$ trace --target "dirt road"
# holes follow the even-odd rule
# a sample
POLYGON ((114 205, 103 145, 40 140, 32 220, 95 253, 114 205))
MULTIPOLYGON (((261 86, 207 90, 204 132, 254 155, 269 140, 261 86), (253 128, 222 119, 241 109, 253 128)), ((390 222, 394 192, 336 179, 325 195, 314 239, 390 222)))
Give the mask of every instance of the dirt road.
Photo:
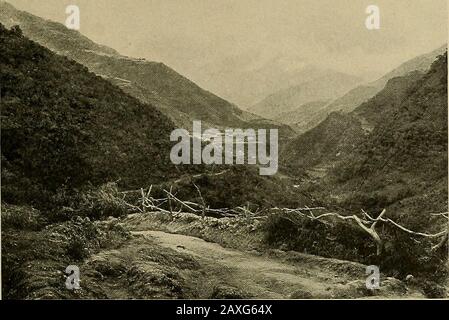
MULTIPOLYGON (((365 282, 366 276, 362 267, 360 269, 360 275, 346 274, 340 270, 335 270, 326 263, 318 263, 327 259, 320 258, 296 265, 292 263, 288 263, 276 257, 268 257, 264 255, 239 251, 222 247, 218 244, 207 242, 201 239, 194 237, 157 231, 136 231, 134 235, 150 239, 157 245, 194 258, 201 267, 201 279, 189 279, 196 281, 196 286, 199 291, 211 290, 212 287, 226 286, 226 290, 233 289, 244 297, 281 299, 282 298, 360 298, 371 296, 372 292, 366 289, 365 282)), ((383 289, 377 292, 376 297, 385 296, 405 297, 410 295, 403 284, 393 279, 386 279, 383 289)))

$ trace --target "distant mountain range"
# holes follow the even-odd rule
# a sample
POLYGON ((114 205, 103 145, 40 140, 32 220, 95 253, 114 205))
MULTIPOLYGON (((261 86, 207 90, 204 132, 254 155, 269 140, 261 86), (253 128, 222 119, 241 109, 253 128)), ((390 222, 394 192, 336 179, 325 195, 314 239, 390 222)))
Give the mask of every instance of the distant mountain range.
POLYGON ((151 103, 172 119, 178 127, 190 128, 193 120, 203 120, 203 127, 213 127, 258 128, 259 126, 277 128, 281 129, 281 136, 288 136, 293 132, 289 127, 244 111, 225 100, 201 88, 191 81, 162 63, 152 62, 141 59, 137 59, 121 55, 113 49, 95 43, 76 31, 67 29, 64 25, 40 18, 29 13, 17 10, 11 5, 2 1, 0 5, 0 20, 7 28, 18 24, 25 35, 31 39, 59 54, 64 55, 86 66, 93 72, 101 76, 121 88, 126 92, 145 103, 151 103))
POLYGON ((305 123, 297 123, 295 126, 298 131, 304 131, 315 125, 331 112, 340 110, 344 112, 349 112, 353 110, 361 104, 369 99, 383 89, 388 81, 394 77, 403 76, 411 72, 418 71, 426 72, 437 57, 442 54, 447 50, 447 45, 444 45, 439 48, 429 53, 418 56, 405 62, 379 79, 370 83, 358 86, 330 103, 311 122, 305 123))
POLYGON ((306 103, 302 105, 298 108, 294 110, 280 113, 275 117, 276 121, 277 121, 291 125, 296 125, 301 122, 307 123, 312 121, 317 113, 330 102, 327 100, 317 100, 319 101, 314 101, 306 103))
POLYGON ((244 55, 234 56, 228 57, 222 61, 207 64, 204 68, 205 79, 212 91, 217 93, 221 96, 239 105, 242 109, 247 110, 268 96, 277 92, 320 77, 326 76, 329 70, 302 62, 301 58, 296 56, 288 57, 277 56, 270 59, 263 57, 263 52, 254 52, 244 55))
POLYGON ((313 102, 333 99, 343 94, 362 81, 360 78, 342 73, 330 70, 315 72, 315 70, 309 70, 310 73, 305 80, 295 85, 279 91, 270 95, 247 110, 264 117, 275 119, 281 114, 287 112, 296 111, 300 114, 312 111, 306 104, 313 102))
POLYGON ((303 133, 317 125, 327 117, 331 112, 336 111, 350 112, 364 102, 368 100, 384 88, 389 79, 399 76, 403 76, 410 72, 417 71, 426 71, 438 55, 442 54, 448 46, 444 45, 439 48, 429 53, 418 56, 402 64, 376 81, 371 82, 367 84, 361 84, 355 87, 353 85, 359 83, 356 78, 342 74, 338 74, 329 73, 329 79, 332 81, 326 81, 326 77, 320 76, 313 81, 306 82, 302 85, 297 85, 280 91, 269 96, 259 103, 250 108, 249 111, 257 114, 289 125, 298 133, 303 133), (330 100, 324 104, 323 100, 330 100))

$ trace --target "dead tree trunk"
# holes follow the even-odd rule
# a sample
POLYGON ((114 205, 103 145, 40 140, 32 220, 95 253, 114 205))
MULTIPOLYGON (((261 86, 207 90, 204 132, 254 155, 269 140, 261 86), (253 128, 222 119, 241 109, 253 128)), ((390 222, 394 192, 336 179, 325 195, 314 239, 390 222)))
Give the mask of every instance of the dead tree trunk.
POLYGON ((378 221, 381 221, 382 217, 386 212, 385 208, 381 213, 378 218, 372 220, 375 220, 371 222, 362 219, 355 215, 348 216, 344 216, 336 213, 328 213, 322 214, 318 216, 313 215, 312 211, 309 211, 310 215, 313 219, 319 220, 327 217, 332 216, 342 220, 351 220, 353 221, 372 238, 376 246, 376 253, 378 256, 382 254, 384 244, 382 240, 377 232, 375 228, 376 228, 378 221), (372 224, 367 227, 370 223, 372 224))

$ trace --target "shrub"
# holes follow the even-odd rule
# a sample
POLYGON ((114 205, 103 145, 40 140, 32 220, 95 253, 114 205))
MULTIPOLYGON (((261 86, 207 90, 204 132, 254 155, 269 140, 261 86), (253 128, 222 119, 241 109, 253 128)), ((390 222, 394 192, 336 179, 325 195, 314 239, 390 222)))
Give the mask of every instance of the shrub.
POLYGON ((386 226, 384 233, 380 236, 384 239, 385 245, 385 249, 380 262, 380 267, 385 270, 388 270, 394 277, 405 278, 409 273, 417 276, 423 276, 434 281, 443 281, 448 275, 448 271, 446 266, 447 250, 442 250, 435 252, 431 250, 432 243, 426 238, 413 239, 410 235, 391 226, 386 226))
POLYGON ((97 189, 91 190, 81 195, 81 202, 77 211, 80 211, 84 215, 94 219, 99 219, 111 216, 118 217, 125 215, 128 211, 128 206, 119 191, 116 183, 108 183, 101 186, 97 189))
POLYGON ((432 281, 427 281, 422 285, 423 292, 427 298, 436 299, 434 298, 439 298, 439 299, 443 298, 447 298, 447 290, 443 287, 432 281))
POLYGON ((19 206, 4 204, 2 204, 1 209, 1 216, 2 228, 5 229, 12 228, 17 229, 38 230, 45 225, 46 219, 41 215, 40 211, 29 206, 19 206))
POLYGON ((80 238, 75 237, 71 239, 66 248, 68 256, 75 260, 82 260, 87 257, 89 256, 89 251, 86 245, 85 241, 84 241, 80 238))
POLYGON ((368 236, 362 231, 351 225, 338 221, 333 226, 317 221, 291 214, 285 214, 284 213, 270 215, 262 227, 265 233, 265 241, 268 245, 285 248, 287 250, 291 250, 328 257, 363 262, 364 258, 372 256, 375 251, 375 247, 368 236))
POLYGON ((98 229, 100 234, 98 238, 99 246, 102 248, 114 248, 119 246, 126 240, 130 239, 131 235, 129 231, 124 228, 121 224, 119 224, 117 219, 110 220, 95 222, 98 229))

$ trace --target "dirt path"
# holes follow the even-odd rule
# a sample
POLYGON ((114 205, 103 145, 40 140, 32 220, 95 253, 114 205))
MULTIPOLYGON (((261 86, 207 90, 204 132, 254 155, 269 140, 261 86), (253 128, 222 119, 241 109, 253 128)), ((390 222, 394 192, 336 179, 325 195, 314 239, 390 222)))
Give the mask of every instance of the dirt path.
MULTIPOLYGON (((137 236, 139 235, 151 240, 159 246, 168 248, 181 254, 191 256, 200 264, 202 271, 201 280, 196 278, 198 289, 203 285, 203 290, 219 285, 225 285, 235 289, 246 297, 261 298, 272 298, 276 299, 285 298, 361 298, 370 294, 365 287, 365 280, 366 276, 362 271, 358 278, 323 266, 306 263, 301 266, 297 266, 278 259, 226 248, 214 243, 207 242, 198 238, 184 235, 172 234, 160 231, 137 231, 132 233, 137 236)), ((382 293, 398 295, 397 289, 403 290, 402 285, 395 289, 390 282, 387 291, 382 293)))

